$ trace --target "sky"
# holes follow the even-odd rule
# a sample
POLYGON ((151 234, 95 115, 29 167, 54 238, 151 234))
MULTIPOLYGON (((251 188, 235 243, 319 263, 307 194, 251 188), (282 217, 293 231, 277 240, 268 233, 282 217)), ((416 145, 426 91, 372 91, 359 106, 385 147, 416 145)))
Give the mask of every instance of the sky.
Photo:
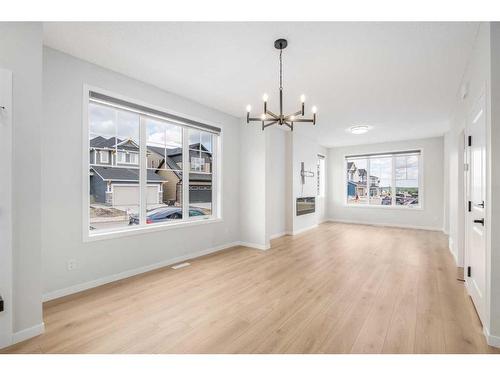
MULTIPOLYGON (((139 144, 139 138, 140 116, 135 113, 95 103, 89 103, 89 128, 90 138, 101 136, 106 138, 117 137, 122 140, 131 138, 135 143, 139 144)), ((182 147, 182 127, 177 125, 156 119, 145 117, 147 144, 148 146, 164 147, 168 149, 182 147)), ((192 129, 188 129, 189 145, 201 143, 208 151, 212 151, 212 134, 192 129)))

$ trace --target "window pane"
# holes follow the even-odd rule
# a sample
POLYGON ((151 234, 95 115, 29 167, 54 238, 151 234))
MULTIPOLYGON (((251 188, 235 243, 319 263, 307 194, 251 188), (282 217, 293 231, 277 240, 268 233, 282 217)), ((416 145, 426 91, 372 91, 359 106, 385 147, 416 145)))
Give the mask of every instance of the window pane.
POLYGON ((212 134, 207 132, 202 132, 201 135, 201 147, 202 151, 212 152, 212 134))
POLYGON ((367 204, 367 159, 354 159, 347 161, 347 200, 349 204, 367 204))
POLYGON ((419 159, 418 155, 410 155, 406 156, 398 156, 395 158, 396 172, 396 205, 403 206, 415 206, 419 205, 419 182, 418 177, 419 159))
POLYGON ((146 216, 146 224, 152 224, 173 221, 182 219, 182 172, 169 170, 161 170, 156 177, 153 171, 148 170, 148 176, 151 178, 148 182, 148 198, 146 216), (163 181, 159 184, 155 184, 159 177, 163 181))
POLYGON ((149 118, 145 118, 145 122, 147 139, 147 161, 148 168, 156 170, 161 169, 182 170, 182 127, 167 122, 149 118))
POLYGON ((189 217, 195 216, 212 215, 212 175, 205 173, 190 173, 189 198, 189 217))
POLYGON ((210 153, 190 150, 190 170, 193 172, 208 173, 212 173, 212 154, 210 153))
POLYGON ((147 194, 146 223, 151 224, 182 219, 182 127, 167 122, 149 118, 145 118, 146 133, 148 180, 147 194))
POLYGON ((392 205, 392 157, 381 157, 379 158, 370 158, 370 199, 369 201, 370 205, 392 205))
POLYGON ((126 228, 130 225, 139 225, 139 208, 140 204, 138 155, 139 151, 139 116, 133 113, 90 103, 89 108, 89 148, 90 158, 89 181, 90 206, 89 213, 90 231, 126 228))
POLYGON ((188 131, 189 137, 189 148, 195 150, 200 150, 201 144, 201 131, 193 129, 189 129, 188 131))

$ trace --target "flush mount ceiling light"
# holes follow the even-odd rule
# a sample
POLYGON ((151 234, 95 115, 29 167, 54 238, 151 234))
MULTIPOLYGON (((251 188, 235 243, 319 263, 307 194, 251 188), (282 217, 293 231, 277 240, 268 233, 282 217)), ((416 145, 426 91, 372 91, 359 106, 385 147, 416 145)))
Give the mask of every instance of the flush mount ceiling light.
POLYGON ((313 118, 304 118, 299 116, 304 116, 305 100, 305 95, 301 95, 300 99, 301 101, 301 109, 294 113, 287 115, 283 115, 283 89, 282 58, 282 51, 286 48, 288 43, 286 39, 279 39, 274 42, 275 49, 280 50, 279 59, 280 72, 279 79, 279 114, 276 114, 267 109, 267 103, 269 96, 266 94, 263 95, 263 113, 258 117, 250 117, 251 106, 247 105, 247 123, 254 122, 261 122, 262 126, 262 130, 274 124, 285 125, 289 127, 293 132, 294 123, 300 122, 307 123, 311 123, 315 126, 317 109, 315 105, 312 108, 313 118))
POLYGON ((362 125, 358 126, 354 126, 349 129, 349 131, 353 134, 358 135, 367 133, 370 129, 370 127, 366 125, 362 125))

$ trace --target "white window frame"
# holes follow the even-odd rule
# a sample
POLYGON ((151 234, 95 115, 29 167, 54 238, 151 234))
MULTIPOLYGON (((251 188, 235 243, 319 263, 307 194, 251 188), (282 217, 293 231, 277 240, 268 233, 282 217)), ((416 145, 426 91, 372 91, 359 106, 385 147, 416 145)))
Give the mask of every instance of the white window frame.
MULTIPOLYGON (((140 173, 139 182, 141 187, 140 192, 140 220, 141 224, 129 227, 112 229, 104 231, 90 231, 90 194, 89 167, 91 166, 89 152, 89 108, 90 92, 94 92, 149 108, 210 126, 219 127, 220 125, 207 120, 198 118, 166 108, 153 105, 84 83, 83 87, 82 146, 82 175, 83 179, 82 190, 82 236, 83 242, 87 242, 115 238, 186 227, 223 222, 223 206, 222 201, 223 191, 222 170, 223 148, 223 131, 212 138, 212 194, 212 215, 189 217, 189 178, 183 184, 183 219, 176 222, 170 222, 150 224, 146 224, 145 210, 141 207, 146 207, 147 191, 146 173, 147 169, 146 148, 146 128, 142 120, 140 126, 140 140, 139 165, 140 173)), ((188 126, 183 126, 183 160, 189 160, 188 126)), ((190 163, 183 163, 183 176, 189 176, 190 163)), ((144 119, 144 115, 139 118, 144 119)))
POLYGON ((419 147, 406 150, 397 150, 368 153, 366 153, 367 165, 367 202, 362 204, 358 203, 349 203, 347 195, 347 185, 348 181, 347 172, 347 166, 349 155, 343 155, 343 192, 344 196, 343 201, 345 207, 354 208, 385 209, 393 209, 397 210, 401 209, 406 210, 424 210, 424 170, 425 166, 424 161, 424 149, 419 147), (396 205, 396 198, 395 191, 396 187, 395 168, 395 157, 406 152, 410 153, 413 151, 419 151, 418 175, 419 187, 419 204, 414 206, 396 205), (385 155, 392 157, 392 185, 393 197, 391 205, 370 205, 370 156, 374 158, 378 156, 382 157, 385 155))

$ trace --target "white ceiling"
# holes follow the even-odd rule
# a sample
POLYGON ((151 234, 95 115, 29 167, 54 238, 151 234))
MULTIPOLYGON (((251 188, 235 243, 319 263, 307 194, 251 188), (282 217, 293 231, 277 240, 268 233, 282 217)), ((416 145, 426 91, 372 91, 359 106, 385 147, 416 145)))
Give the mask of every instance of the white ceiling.
POLYGON ((273 45, 274 40, 280 37, 288 38, 289 46, 284 52, 284 80, 285 108, 290 112, 298 109, 300 94, 306 93, 308 110, 314 104, 318 106, 318 122, 316 126, 302 124, 300 130, 326 147, 378 142, 442 135, 448 128, 448 120, 478 27, 476 23, 297 23, 286 22, 264 23, 175 23, 112 22, 106 23, 45 23, 44 28, 44 40, 46 45, 239 117, 245 116, 245 105, 250 104, 261 112, 261 96, 265 92, 270 95, 269 109, 277 111, 278 89, 278 54, 273 45), (345 129, 358 124, 368 124, 374 128, 365 135, 352 135, 345 129))

